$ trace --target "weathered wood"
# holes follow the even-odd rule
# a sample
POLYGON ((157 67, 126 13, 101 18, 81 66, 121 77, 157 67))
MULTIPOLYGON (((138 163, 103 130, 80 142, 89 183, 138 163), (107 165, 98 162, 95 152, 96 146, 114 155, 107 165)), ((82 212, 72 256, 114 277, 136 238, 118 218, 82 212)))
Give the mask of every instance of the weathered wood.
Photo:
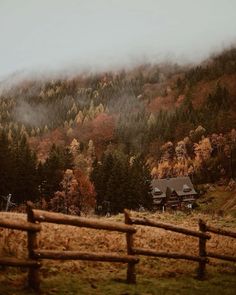
POLYGON ((217 228, 212 226, 206 225, 206 231, 220 235, 228 236, 229 237, 236 238, 236 232, 231 231, 223 229, 217 228))
POLYGON ((236 262, 236 256, 223 255, 214 253, 212 252, 207 252, 207 256, 213 258, 222 259, 220 260, 225 260, 229 261, 236 262))
POLYGON ((20 259, 9 257, 0 257, 0 265, 4 266, 8 266, 25 267, 32 267, 36 266, 36 267, 40 266, 40 262, 36 260, 26 260, 20 259))
MULTIPOLYGON (((29 270, 28 277, 28 281, 29 287, 30 287, 36 291, 39 291, 40 287, 39 268, 39 266, 35 267, 31 267, 29 270)), ((37 232, 28 231, 27 233, 28 235, 28 255, 30 260, 32 259, 34 260, 35 259, 34 255, 34 251, 36 250, 38 246, 37 237, 37 232)), ((27 218, 28 222, 35 223, 35 222, 33 214, 33 205, 31 202, 27 202, 27 218)))
POLYGON ((144 225, 154 227, 161 228, 163 229, 172 231, 196 237, 201 237, 206 239, 210 239, 210 235, 205 233, 200 232, 183 228, 168 224, 156 222, 157 221, 150 220, 146 218, 131 218, 132 222, 132 224, 140 225, 144 225))
POLYGON ((154 250, 142 248, 134 248, 133 250, 136 255, 140 255, 157 257, 177 259, 181 259, 194 261, 199 262, 201 261, 208 262, 208 260, 209 259, 196 256, 183 254, 179 253, 161 252, 156 251, 154 250))
MULTIPOLYGON (((199 240, 199 256, 203 258, 206 258, 206 238, 202 237, 200 237, 199 240)), ((206 262, 204 261, 200 261, 199 264, 198 271, 198 275, 197 275, 199 279, 203 279, 205 278, 206 262)), ((206 223, 202 220, 200 218, 199 223, 199 230, 203 233, 207 232, 206 231, 206 223)))
POLYGON ((11 229, 26 231, 40 231, 41 227, 39 224, 36 224, 28 222, 18 220, 18 221, 11 220, 7 219, 0 218, 0 227, 11 229))
MULTIPOLYGON (((128 263, 127 272, 127 282, 132 284, 136 283, 136 276, 135 267, 135 263, 131 262, 128 263)), ((134 245, 133 237, 133 233, 126 233, 127 250, 127 254, 130 255, 134 255, 133 250, 133 243, 134 245)), ((125 209, 124 212, 125 220, 125 224, 130 225, 132 225, 132 222, 130 216, 129 211, 125 209)))
POLYGON ((37 250, 35 251, 34 252, 34 257, 36 258, 42 259, 63 260, 85 260, 92 261, 113 262, 117 262, 126 263, 131 262, 136 263, 140 260, 137 257, 129 255, 121 255, 114 253, 94 253, 90 252, 72 251, 67 251, 45 250, 37 250))
POLYGON ((89 228, 106 230, 113 231, 136 233, 136 229, 130 225, 114 222, 103 221, 95 219, 86 218, 74 216, 71 216, 59 213, 50 212, 39 210, 33 210, 34 218, 36 221, 53 223, 69 225, 74 226, 85 227, 89 228))

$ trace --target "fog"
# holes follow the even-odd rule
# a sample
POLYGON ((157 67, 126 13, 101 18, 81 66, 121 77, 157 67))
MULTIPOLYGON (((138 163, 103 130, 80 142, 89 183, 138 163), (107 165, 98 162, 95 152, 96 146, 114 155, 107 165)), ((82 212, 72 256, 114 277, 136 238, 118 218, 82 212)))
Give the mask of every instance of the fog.
POLYGON ((159 62, 165 60, 170 60, 176 62, 199 62, 213 52, 217 52, 235 43, 236 39, 236 20, 235 16, 236 6, 236 0, 107 0, 0 0, 0 80, 4 79, 9 75, 16 72, 36 72, 40 73, 67 72, 74 72, 86 70, 104 70, 131 66, 145 62, 159 62))
POLYGON ((51 108, 46 106, 42 104, 38 104, 33 106, 23 100, 19 100, 18 105, 13 109, 12 114, 14 120, 22 123, 26 125, 29 125, 33 127, 37 127, 44 126, 50 122, 50 113, 52 118, 53 113, 51 108))

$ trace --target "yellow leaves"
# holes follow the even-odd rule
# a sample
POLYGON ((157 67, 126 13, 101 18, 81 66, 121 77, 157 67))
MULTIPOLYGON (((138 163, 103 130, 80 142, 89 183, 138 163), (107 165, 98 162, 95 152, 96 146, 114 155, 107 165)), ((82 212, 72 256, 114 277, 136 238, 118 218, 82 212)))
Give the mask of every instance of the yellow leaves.
POLYGON ((151 170, 151 176, 154 178, 158 178, 158 169, 156 166, 152 168, 154 169, 151 170))
POLYGON ((211 143, 209 138, 204 138, 197 144, 196 142, 194 145, 194 151, 196 156, 195 159, 198 163, 199 162, 205 161, 209 159, 211 155, 212 149, 211 143))
POLYGON ((75 118, 75 122, 79 125, 82 124, 83 120, 84 120, 84 116, 82 112, 83 111, 79 111, 75 118))
POLYGON ((73 156, 76 156, 78 154, 79 150, 80 144, 76 138, 73 138, 73 139, 69 147, 71 152, 73 156))

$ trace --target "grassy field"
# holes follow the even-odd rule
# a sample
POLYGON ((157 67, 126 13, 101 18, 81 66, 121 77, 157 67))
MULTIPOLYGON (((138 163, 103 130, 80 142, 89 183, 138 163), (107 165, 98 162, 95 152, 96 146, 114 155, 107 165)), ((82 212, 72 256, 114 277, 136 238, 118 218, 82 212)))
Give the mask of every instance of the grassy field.
MULTIPOLYGON (((92 271, 93 275, 89 266, 83 273, 79 272, 75 274, 73 273, 68 273, 52 274, 48 276, 43 275, 41 287, 42 289, 41 293, 46 295, 55 294, 72 294, 91 295, 95 294, 102 295, 147 295, 151 294, 156 295, 172 295, 176 294, 191 295, 199 294, 215 295, 220 294, 231 295, 235 294, 236 283, 235 280, 235 274, 229 273, 218 273, 213 270, 206 281, 199 281, 194 278, 191 273, 187 274, 177 274, 174 272, 170 272, 162 276, 149 276, 139 271, 137 277, 138 281, 136 285, 127 285, 123 279, 125 276, 125 271, 113 272, 112 274, 104 270, 98 274, 92 271)), ((10 273, 6 274, 4 280, 1 275, 0 284, 0 294, 9 295, 17 294, 18 295, 30 295, 35 293, 24 286, 26 279, 26 275, 10 273)))
MULTIPOLYGON (((90 262, 82 261, 44 261, 40 271, 42 292, 44 294, 117 294, 121 295, 136 294, 234 294, 236 289, 236 264, 213 260, 207 267, 207 279, 201 282, 195 278, 198 264, 194 262, 140 257, 140 262, 137 266, 137 285, 129 285, 125 284, 126 272, 126 265, 122 264, 90 262)), ((120 233, 103 231, 59 225, 45 223, 39 236, 39 247, 46 249, 69 250, 85 250, 95 252, 113 252, 126 253, 125 235, 120 233)), ((166 251, 190 254, 198 254, 198 239, 163 230, 144 227, 138 227, 138 231, 135 237, 135 246, 149 248, 166 251)), ((179 212, 172 214, 162 214, 138 213, 132 212, 133 216, 147 217, 152 219, 177 225, 192 229, 198 229, 198 219, 202 218, 210 224, 234 230, 236 226, 236 220, 231 216, 206 215, 198 213, 192 214, 186 214, 179 212)), ((0 294, 34 294, 25 288, 27 280, 27 269, 3 268, 0 271, 0 294)), ((7 256, 26 257, 27 251, 26 234, 18 231, 0 229, 0 255, 7 256)), ((223 254, 236 255, 236 241, 230 238, 213 235, 211 239, 207 244, 207 250, 223 254)), ((26 219, 25 214, 9 213, 0 213, 0 215, 10 219, 19 220, 26 219)), ((121 214, 114 217, 103 219, 123 222, 125 217, 121 214)))
POLYGON ((216 186, 210 191, 209 191, 200 198, 198 202, 199 206, 199 210, 206 213, 211 214, 217 213, 222 215, 229 214, 235 217, 236 217, 236 192, 234 191, 227 191, 224 186, 216 186))

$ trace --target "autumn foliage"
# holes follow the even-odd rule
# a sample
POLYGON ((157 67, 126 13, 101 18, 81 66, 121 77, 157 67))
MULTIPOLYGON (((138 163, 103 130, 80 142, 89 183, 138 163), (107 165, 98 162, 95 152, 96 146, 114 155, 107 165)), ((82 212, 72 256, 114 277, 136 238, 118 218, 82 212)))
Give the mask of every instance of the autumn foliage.
MULTIPOLYGON (((94 169, 94 163, 102 162, 104 155, 111 151, 115 153, 122 151, 129 159, 137 157, 142 154, 152 176, 160 178, 189 175, 195 183, 226 181, 236 177, 236 143, 235 139, 236 113, 236 89, 235 85, 236 69, 236 48, 231 48, 196 66, 184 67, 172 64, 144 65, 125 71, 79 75, 62 79, 26 81, 0 93, 0 155, 1 161, 0 172, 0 195, 12 194, 13 200, 18 204, 30 199, 39 203, 44 199, 48 206, 58 211, 70 211, 79 214, 83 211, 88 212, 98 200, 90 180, 94 169)), ((115 160, 114 166, 119 167, 119 161, 115 160)), ((97 197, 99 193, 96 187, 97 197)))

